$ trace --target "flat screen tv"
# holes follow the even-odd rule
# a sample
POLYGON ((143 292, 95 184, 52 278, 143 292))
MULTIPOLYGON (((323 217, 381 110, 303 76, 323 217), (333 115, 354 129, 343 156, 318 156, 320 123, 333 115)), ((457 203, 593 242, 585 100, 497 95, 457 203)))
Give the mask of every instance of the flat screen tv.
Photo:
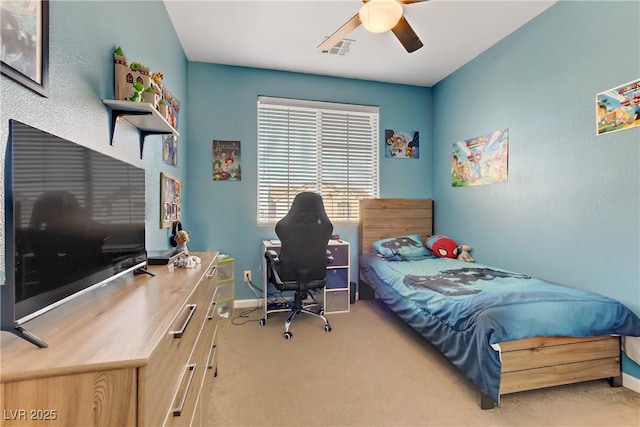
POLYGON ((2 329, 16 334, 40 346, 47 346, 42 340, 26 331, 21 324, 71 299, 81 293, 146 265, 145 236, 145 174, 144 170, 117 159, 14 120, 10 120, 5 169, 5 248, 6 284, 2 286, 2 329))

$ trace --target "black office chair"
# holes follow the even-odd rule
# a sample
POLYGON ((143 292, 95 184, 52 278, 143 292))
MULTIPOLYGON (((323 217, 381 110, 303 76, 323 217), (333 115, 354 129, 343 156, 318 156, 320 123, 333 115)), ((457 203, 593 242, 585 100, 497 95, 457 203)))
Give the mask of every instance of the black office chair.
MULTIPOLYGON (((324 315, 324 309, 316 300, 312 291, 323 289, 326 283, 326 267, 332 258, 328 249, 328 242, 332 234, 333 226, 326 214, 321 196, 317 193, 303 192, 296 195, 287 215, 276 224, 275 231, 281 243, 279 254, 272 250, 266 252, 268 282, 281 291, 295 291, 294 302, 289 304, 290 313, 285 323, 284 337, 288 339, 292 338, 292 334, 289 330, 290 325, 296 315, 300 313, 305 313, 321 318, 324 322, 326 332, 331 331, 331 327, 327 319, 324 315), (311 298, 312 303, 305 303, 306 298, 311 298)), ((262 325, 266 324, 266 314, 261 320, 262 325)))

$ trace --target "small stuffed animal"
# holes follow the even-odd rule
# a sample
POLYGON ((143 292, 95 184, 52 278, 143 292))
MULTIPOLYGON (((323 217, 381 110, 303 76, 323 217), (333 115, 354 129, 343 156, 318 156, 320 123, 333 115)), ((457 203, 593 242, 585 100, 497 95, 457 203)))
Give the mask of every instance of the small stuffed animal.
POLYGON ((425 246, 432 252, 439 257, 457 259, 466 262, 475 262, 474 258, 470 255, 471 246, 467 245, 458 245, 455 241, 448 237, 441 235, 434 235, 425 240, 425 246))
POLYGON ((185 255, 189 255, 189 250, 188 252, 187 244, 190 240, 189 236, 189 232, 185 230, 180 230, 175 234, 176 247, 174 251, 174 254, 184 253, 185 255))
POLYGON ((194 268, 201 263, 201 259, 197 256, 189 255, 183 251, 177 256, 173 262, 173 266, 176 268, 194 268))
POLYGON ((457 258, 459 260, 466 262, 471 262, 471 263, 475 262, 474 258, 470 255, 471 247, 471 246, 462 244, 458 248, 458 250, 459 254, 457 258))
POLYGON ((440 257, 447 258, 457 258, 459 254, 459 248, 456 242, 449 238, 445 236, 441 235, 434 235, 425 240, 425 246, 432 252, 436 255, 440 257))
POLYGON ((190 254, 187 245, 190 239, 190 234, 187 230, 182 230, 181 226, 178 222, 177 227, 178 229, 172 237, 172 246, 175 241, 175 249, 173 252, 172 256, 178 255, 173 262, 173 266, 177 268, 193 268, 202 262, 199 257, 190 254))

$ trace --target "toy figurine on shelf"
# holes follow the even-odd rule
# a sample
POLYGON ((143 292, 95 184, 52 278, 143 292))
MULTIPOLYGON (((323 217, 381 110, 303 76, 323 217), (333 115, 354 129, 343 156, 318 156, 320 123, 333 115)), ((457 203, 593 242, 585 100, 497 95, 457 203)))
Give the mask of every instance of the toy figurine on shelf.
POLYGON ((164 78, 163 74, 159 72, 154 72, 152 78, 154 83, 158 86, 160 90, 162 90, 163 86, 162 82, 164 78))
POLYGON ((160 99, 159 103, 158 104, 158 110, 161 116, 166 120, 167 120, 168 116, 168 106, 164 99, 160 99))
POLYGON ((114 75, 114 91, 115 99, 120 100, 126 99, 121 92, 123 86, 131 83, 127 83, 127 74, 129 70, 129 67, 127 62, 127 58, 119 46, 114 52, 114 60, 115 64, 114 75))
POLYGON ((159 98, 156 92, 153 87, 147 87, 142 93, 142 102, 150 103, 153 107, 153 108, 158 109, 158 102, 159 98))
POLYGON ((128 99, 133 102, 140 102, 142 101, 142 97, 143 85, 140 83, 135 83, 131 85, 131 89, 132 93, 128 99))

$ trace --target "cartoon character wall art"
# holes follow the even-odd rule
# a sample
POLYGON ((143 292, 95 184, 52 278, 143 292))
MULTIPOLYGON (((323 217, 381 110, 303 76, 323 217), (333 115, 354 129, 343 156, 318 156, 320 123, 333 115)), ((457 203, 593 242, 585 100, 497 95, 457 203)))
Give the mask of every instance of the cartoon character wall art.
POLYGON ((597 136, 606 133, 640 126, 640 79, 638 79, 600 93, 596 95, 596 106, 597 136))
POLYGON ((213 181, 241 181, 241 158, 240 141, 225 141, 213 140, 213 181))
POLYGON ((163 152, 162 157, 163 163, 173 166, 177 166, 177 162, 178 142, 177 137, 173 135, 163 136, 163 152))
POLYGON ((508 174, 508 148, 509 130, 505 128, 488 134, 467 140, 453 143, 452 165, 451 163, 452 186, 457 187, 477 185, 482 185, 507 182, 508 174))
POLYGON ((385 157, 390 158, 402 158, 419 159, 419 131, 397 131, 386 129, 385 132, 385 157))

